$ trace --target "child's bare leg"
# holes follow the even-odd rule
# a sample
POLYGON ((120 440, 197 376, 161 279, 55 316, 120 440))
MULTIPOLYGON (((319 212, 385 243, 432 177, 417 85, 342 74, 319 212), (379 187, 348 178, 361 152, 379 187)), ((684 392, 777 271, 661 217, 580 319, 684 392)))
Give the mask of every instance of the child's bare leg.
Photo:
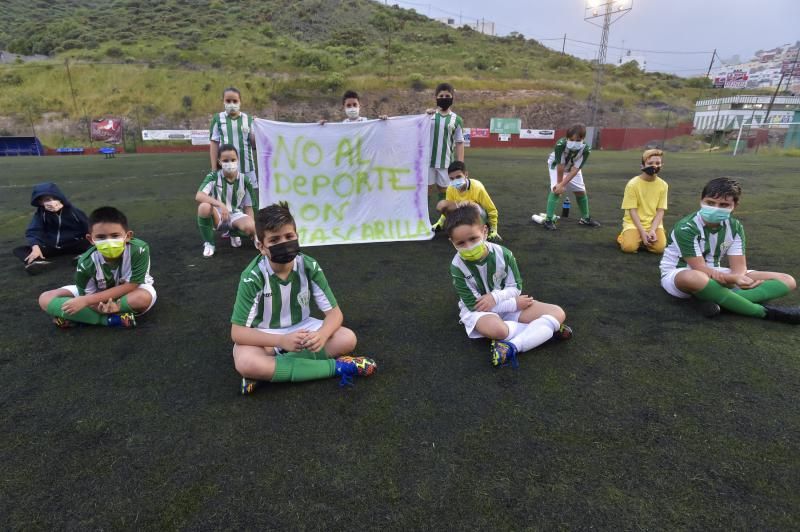
POLYGON ((251 217, 247 216, 246 218, 241 218, 232 224, 234 228, 249 235, 251 237, 255 237, 255 226, 254 221, 251 217))
POLYGON ((355 333, 347 327, 340 327, 329 338, 324 347, 325 351, 329 357, 334 358, 346 354, 352 353, 356 347, 357 341, 355 333))
POLYGON ((141 313, 149 309, 153 299, 151 294, 146 289, 138 288, 121 298, 126 300, 127 304, 134 313, 141 313))
POLYGON ((56 297, 74 297, 72 293, 68 290, 61 288, 57 289, 44 292, 40 295, 38 301, 39 305, 42 310, 47 311, 49 303, 56 297))
POLYGON ((509 335, 509 326, 496 314, 487 314, 478 319, 475 326, 475 330, 483 336, 489 339, 496 340, 505 340, 509 335))
POLYGON ((536 301, 531 306, 521 312, 518 322, 523 323, 529 323, 545 315, 553 316, 561 325, 565 321, 566 315, 562 308, 557 305, 536 301))
POLYGON ((675 286, 683 292, 693 294, 702 290, 707 286, 710 280, 709 276, 702 272, 695 270, 683 270, 675 276, 675 286))
POLYGON ((235 344, 233 354, 236 371, 245 378, 259 380, 271 380, 275 371, 275 357, 274 350, 269 347, 251 346, 235 344))
POLYGON ((790 275, 778 272, 772 272, 754 271, 746 275, 752 279, 765 281, 770 280, 776 280, 786 285, 790 291, 796 289, 797 285, 796 280, 790 275))

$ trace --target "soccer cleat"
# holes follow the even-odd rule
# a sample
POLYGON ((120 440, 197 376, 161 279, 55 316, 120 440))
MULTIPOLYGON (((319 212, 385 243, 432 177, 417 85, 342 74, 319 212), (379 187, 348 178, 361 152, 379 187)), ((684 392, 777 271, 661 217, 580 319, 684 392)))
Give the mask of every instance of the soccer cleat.
POLYGON ((337 358, 335 362, 335 375, 342 377, 339 385, 341 387, 353 385, 353 376, 359 376, 368 377, 377 372, 377 364, 373 359, 366 357, 356 357, 347 355, 337 358))
POLYGON ((557 228, 555 222, 551 220, 545 220, 543 224, 544 229, 551 231, 555 231, 557 228))
POLYGON ((208 258, 214 255, 215 251, 215 247, 213 244, 206 242, 205 244, 204 242, 203 256, 204 258, 208 258))
POLYGON ((241 239, 240 237, 236 236, 230 236, 230 243, 231 247, 236 248, 240 248, 242 244, 241 239))
POLYGON ((562 340, 567 340, 571 338, 573 334, 572 328, 565 324, 562 324, 558 330, 553 333, 553 339, 562 340))
POLYGON ((600 227, 601 225, 600 223, 595 220, 594 220, 589 217, 585 217, 587 218, 580 218, 578 223, 581 225, 589 227, 600 227))
POLYGON ((712 301, 704 301, 700 303, 699 308, 701 314, 707 318, 712 318, 717 316, 721 313, 721 309, 719 305, 712 301))
POLYGON ((800 307, 780 307, 769 305, 763 305, 766 311, 766 319, 792 324, 800 324, 800 307))
POLYGON ((517 358, 517 349, 515 345, 509 342, 496 340, 491 343, 491 362, 494 367, 502 367, 507 365, 510 363, 513 368, 518 368, 519 364, 517 358))
POLYGON ((241 395, 247 395, 252 394, 259 385, 260 381, 252 379, 242 378, 241 385, 240 389, 241 395))
POLYGON ((107 323, 109 327, 122 328, 136 328, 136 321, 133 313, 122 313, 120 314, 112 314, 108 316, 108 321, 107 323))
POLYGON ((53 319, 53 323, 57 328, 64 329, 68 329, 78 327, 83 324, 76 322, 61 317, 56 317, 53 319))
POLYGON ((444 224, 441 222, 438 221, 430 227, 433 232, 441 232, 444 228, 444 224))
POLYGON ((36 275, 45 271, 51 268, 54 264, 53 262, 45 260, 35 260, 30 263, 25 265, 26 272, 30 275, 36 275))

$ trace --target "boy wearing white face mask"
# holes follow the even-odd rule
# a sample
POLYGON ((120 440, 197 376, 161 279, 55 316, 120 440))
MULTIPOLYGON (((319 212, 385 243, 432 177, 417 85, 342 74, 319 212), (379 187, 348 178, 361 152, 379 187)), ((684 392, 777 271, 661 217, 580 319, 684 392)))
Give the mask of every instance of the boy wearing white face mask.
POLYGON ((554 151, 550 155, 547 162, 550 179, 550 191, 548 195, 546 217, 543 227, 548 230, 556 230, 555 217, 555 212, 560 200, 561 195, 565 192, 573 192, 581 213, 579 225, 590 227, 599 227, 600 223, 592 219, 590 215, 588 198, 583 178, 582 169, 588 160, 591 151, 589 146, 584 142, 587 133, 586 128, 583 124, 575 124, 568 129, 565 136, 557 141, 554 151))
POLYGON ((47 314, 53 317, 53 323, 60 328, 68 328, 82 324, 129 328, 136 327, 135 315, 144 313, 151 309, 157 299, 150 270, 150 255, 148 243, 134 237, 125 215, 114 207, 101 207, 92 212, 89 218, 89 232, 86 236, 93 246, 79 258, 75 278, 75 284, 42 293, 39 298, 39 305, 47 314))
POLYGON ((26 272, 35 275, 53 266, 52 258, 61 255, 78 256, 92 246, 86 239, 88 228, 87 218, 84 212, 72 205, 56 184, 49 182, 35 185, 31 197, 31 205, 37 209, 26 231, 27 245, 15 248, 12 253, 25 263, 26 272))
POLYGON ((436 209, 442 215, 433 227, 435 231, 441 230, 444 226, 447 214, 455 210, 460 202, 471 201, 480 207, 482 218, 489 228, 488 239, 493 240, 503 240, 498 233, 498 212, 496 207, 481 181, 470 178, 467 171, 465 163, 461 161, 453 161, 448 168, 448 175, 450 179, 450 184, 447 189, 445 199, 438 202, 436 209))
MULTIPOLYGON (((368 118, 360 115, 360 99, 358 93, 349 89, 344 94, 342 98, 342 102, 345 118, 341 123, 355 123, 368 121, 368 118)), ((321 119, 318 123, 321 125, 325 125, 328 121, 325 119, 321 119)), ((382 120, 388 119, 388 116, 384 115, 380 115, 378 118, 382 120)))
POLYGON ((258 193, 258 184, 256 172, 255 142, 253 130, 253 117, 241 112, 241 95, 239 90, 234 87, 228 87, 223 92, 223 102, 225 111, 214 115, 210 127, 210 153, 211 171, 220 170, 219 159, 220 146, 226 144, 234 146, 239 154, 239 169, 248 179, 255 193, 253 206, 257 211, 258 193))
POLYGON ((517 365, 516 355, 534 348, 554 338, 568 339, 573 332, 564 323, 565 313, 559 306, 538 301, 522 293, 522 280, 514 257, 510 250, 500 245, 487 242, 487 228, 481 219, 477 204, 462 201, 447 217, 446 232, 457 252, 450 265, 450 271, 455 289, 459 297, 459 318, 470 338, 487 338, 491 340, 491 362, 493 366, 517 365))
POLYGON ((239 160, 236 148, 231 145, 223 144, 219 151, 219 163, 221 169, 208 174, 200 185, 195 198, 198 203, 197 224, 204 242, 203 257, 208 258, 215 254, 215 230, 231 231, 230 238, 231 247, 241 247, 241 234, 253 238, 255 234, 254 215, 252 206, 255 202, 255 192, 252 188, 248 179, 239 170, 239 160))
POLYGON ((706 316, 711 317, 720 313, 721 308, 737 314, 796 324, 800 324, 800 307, 776 307, 760 303, 783 296, 796 288, 796 281, 792 276, 783 273, 748 270, 745 254, 745 234, 741 222, 730 215, 739 203, 742 187, 733 179, 724 177, 711 180, 702 190, 700 210, 679 220, 670 234, 660 265, 662 286, 670 295, 680 298, 695 297, 703 302, 702 311, 706 316), (728 258, 729 268, 720 266, 726 254, 728 258))

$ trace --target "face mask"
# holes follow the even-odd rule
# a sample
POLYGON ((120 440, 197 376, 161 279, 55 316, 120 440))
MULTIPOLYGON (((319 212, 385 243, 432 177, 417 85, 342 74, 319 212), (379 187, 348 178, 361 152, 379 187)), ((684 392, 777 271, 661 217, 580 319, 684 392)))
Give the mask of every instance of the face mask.
POLYGON ((465 260, 470 261, 475 261, 480 260, 483 256, 486 250, 486 245, 485 240, 481 240, 472 246, 465 248, 456 248, 460 257, 465 260))
POLYGON ((443 110, 446 110, 452 106, 453 102, 453 98, 451 97, 448 97, 444 98, 437 98, 436 100, 437 106, 443 110))
POLYGON ((455 188, 459 190, 461 190, 465 187, 467 182, 465 178, 460 178, 453 180, 450 182, 450 186, 455 188))
POLYGON ((358 107, 347 107, 349 108, 345 108, 345 112, 346 116, 350 119, 357 119, 359 116, 360 112, 360 108, 358 107))
POLYGON ((45 209, 50 212, 56 212, 60 211, 63 207, 63 203, 55 198, 54 200, 47 201, 42 204, 45 209))
POLYGON ((270 260, 275 263, 284 264, 288 263, 294 260, 300 250, 299 241, 295 239, 271 246, 267 248, 270 256, 270 260))
POLYGON ((566 144, 566 147, 571 150, 580 150, 584 148, 584 143, 580 141, 574 141, 568 140, 566 144))
POLYGON ((655 175, 661 170, 661 166, 643 166, 642 169, 643 172, 651 176, 655 175))
POLYGON ((233 114, 238 113, 240 109, 240 104, 236 103, 225 103, 224 105, 226 113, 230 115, 233 114))
POLYGON ((93 242, 99 252, 107 259, 115 259, 123 254, 125 247, 125 239, 107 239, 103 240, 97 240, 93 242))
POLYGON ((710 206, 709 205, 701 204, 700 213, 702 219, 708 223, 720 223, 729 219, 733 209, 728 209, 710 206))
POLYGON ((238 170, 239 166, 238 162, 222 162, 221 167, 224 173, 234 173, 238 170))

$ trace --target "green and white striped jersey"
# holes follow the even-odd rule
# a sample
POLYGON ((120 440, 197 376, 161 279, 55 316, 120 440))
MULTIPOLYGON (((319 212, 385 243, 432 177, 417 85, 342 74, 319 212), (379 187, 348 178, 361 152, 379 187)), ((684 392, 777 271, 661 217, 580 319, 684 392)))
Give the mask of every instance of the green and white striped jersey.
POLYGON ((588 160, 591 150, 588 144, 584 144, 583 148, 579 150, 571 150, 567 148, 567 144, 568 138, 562 137, 557 142, 548 160, 551 169, 555 169, 558 164, 563 164, 565 172, 570 171, 576 165, 580 170, 588 160))
POLYGON ((431 116, 431 120, 432 134, 431 132, 432 143, 430 167, 434 168, 447 169, 450 164, 454 159, 454 153, 455 143, 464 143, 463 132, 463 123, 462 118, 452 111, 446 115, 442 115, 438 110, 431 116))
POLYGON ((238 117, 234 118, 230 117, 226 112, 220 112, 213 117, 210 127, 210 140, 221 144, 232 144, 238 150, 240 165, 240 171, 246 173, 255 170, 255 160, 253 154, 253 148, 250 141, 250 134, 253 130, 253 118, 244 113, 240 113, 238 117))
POLYGON ((325 313, 338 305, 319 264, 314 259, 302 253, 295 258, 292 271, 286 281, 277 276, 265 256, 259 255, 246 267, 241 276, 233 312, 230 322, 241 326, 264 329, 281 329, 295 325, 310 316, 310 302, 312 295, 317 307, 325 313))
POLYGON ((149 245, 140 239, 132 238, 126 245, 122 256, 111 263, 93 246, 79 257, 75 277, 75 282, 79 295, 92 294, 126 283, 148 284, 152 285, 154 281, 150 273, 150 256, 149 245))
POLYGON ((715 228, 711 228, 705 224, 698 211, 679 220, 675 225, 668 238, 667 244, 660 264, 660 268, 662 277, 676 268, 683 268, 688 267, 685 257, 703 257, 709 268, 721 267, 721 259, 727 255, 738 256, 745 255, 745 234, 741 222, 735 218, 731 218, 721 223, 715 228))
POLYGON ((222 170, 217 170, 209 173, 204 179, 198 190, 205 193, 224 204, 230 212, 243 212, 245 207, 252 206, 255 194, 249 181, 244 174, 240 171, 235 180, 231 183, 225 178, 222 170))
POLYGON ((521 293, 523 285, 516 261, 511 251, 503 246, 489 242, 486 242, 489 252, 485 258, 479 261, 465 261, 457 252, 451 263, 450 271, 455 289, 460 299, 459 308, 465 307, 472 311, 476 302, 481 296, 490 292, 499 296, 495 298, 500 302, 511 297, 515 297, 521 293))

